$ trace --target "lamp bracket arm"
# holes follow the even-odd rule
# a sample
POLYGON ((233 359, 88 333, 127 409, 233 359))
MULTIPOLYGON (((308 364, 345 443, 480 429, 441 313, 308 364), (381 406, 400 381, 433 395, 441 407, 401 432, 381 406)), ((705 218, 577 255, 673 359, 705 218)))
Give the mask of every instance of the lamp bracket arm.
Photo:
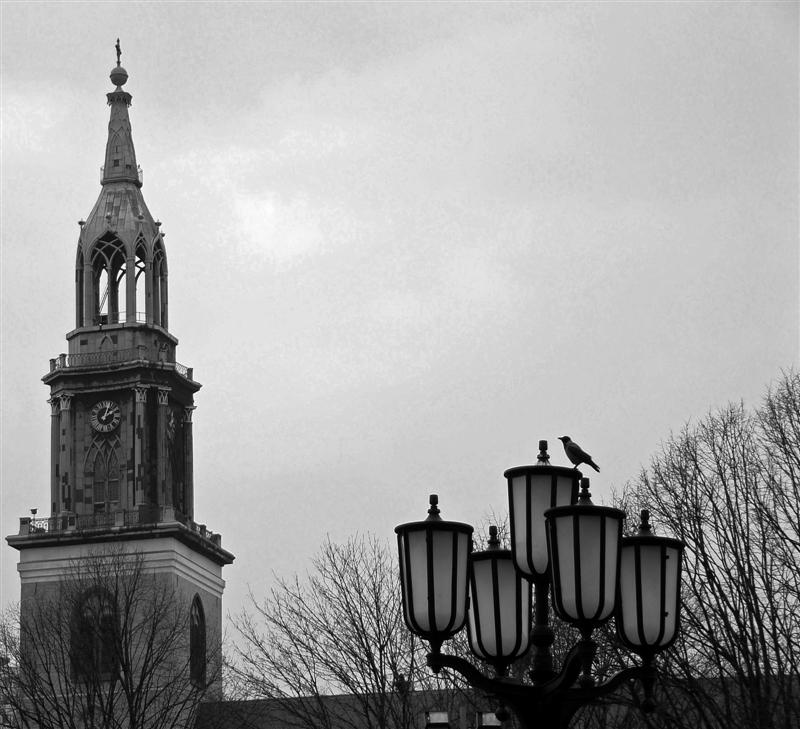
POLYGON ((641 666, 635 666, 623 669, 603 683, 589 688, 575 688, 568 691, 568 700, 573 700, 582 703, 589 702, 613 692, 623 684, 629 681, 642 678, 647 669, 641 666))
POLYGON ((562 668, 559 674, 549 681, 541 685, 542 693, 546 695, 563 690, 575 684, 582 670, 582 660, 583 658, 580 645, 573 647, 564 660, 562 668))
POLYGON ((540 694, 538 687, 517 683, 507 679, 495 679, 485 675, 471 663, 461 657, 442 653, 428 653, 427 664, 435 673, 444 668, 448 668, 461 674, 472 687, 480 689, 486 692, 505 699, 522 698, 530 698, 532 694, 540 694))

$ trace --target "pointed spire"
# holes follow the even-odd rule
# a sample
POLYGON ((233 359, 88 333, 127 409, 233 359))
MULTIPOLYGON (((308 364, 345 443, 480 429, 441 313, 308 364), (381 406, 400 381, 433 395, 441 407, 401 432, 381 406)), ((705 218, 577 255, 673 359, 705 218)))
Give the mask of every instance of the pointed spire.
POLYGON ((101 177, 101 189, 98 199, 81 229, 80 239, 87 262, 93 245, 102 235, 112 235, 125 242, 132 251, 138 240, 143 239, 151 246, 157 241, 163 250, 163 235, 147 207, 142 195, 141 171, 137 165, 128 112, 132 96, 121 88, 128 81, 128 73, 121 65, 121 49, 117 38, 116 50, 117 63, 110 73, 110 78, 116 89, 106 95, 111 109, 104 166, 101 177))
POLYGON ((111 109, 105 159, 101 184, 105 185, 114 182, 130 182, 141 188, 140 177, 135 155, 128 110, 132 97, 121 88, 128 80, 128 73, 121 65, 121 50, 118 38, 116 44, 117 64, 110 73, 110 78, 117 88, 106 95, 111 109))

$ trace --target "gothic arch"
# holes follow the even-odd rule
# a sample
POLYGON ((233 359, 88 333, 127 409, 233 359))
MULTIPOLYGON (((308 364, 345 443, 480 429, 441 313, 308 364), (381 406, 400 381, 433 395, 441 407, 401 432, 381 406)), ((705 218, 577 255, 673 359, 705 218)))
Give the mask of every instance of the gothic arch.
POLYGON ((153 277, 153 319, 155 323, 167 329, 167 267, 166 256, 162 241, 159 237, 155 243, 154 249, 152 273, 153 277))
POLYGON ((71 618, 70 633, 70 656, 73 678, 80 680, 92 681, 111 677, 118 667, 118 620, 117 609, 114 599, 107 590, 93 589, 83 594, 75 604, 71 618))
POLYGON ((83 511, 91 513, 109 513, 119 508, 120 496, 120 486, 122 479, 122 471, 119 458, 120 442, 117 435, 110 439, 100 436, 96 436, 86 454, 84 465, 84 500, 83 511))
POLYGON ((96 241, 89 254, 92 273, 92 288, 93 314, 92 319, 94 324, 109 323, 115 323, 119 321, 120 312, 119 303, 119 283, 125 279, 126 257, 124 243, 111 233, 107 233, 96 241))
POLYGON ((140 236, 136 242, 134 256, 134 277, 135 299, 135 321, 146 321, 147 279, 146 271, 147 269, 147 251, 144 238, 140 236))
POLYGON ((207 648, 206 643, 206 625, 203 607, 199 595, 195 593, 190 610, 189 662, 190 674, 190 679, 193 684, 204 687, 206 683, 207 648))

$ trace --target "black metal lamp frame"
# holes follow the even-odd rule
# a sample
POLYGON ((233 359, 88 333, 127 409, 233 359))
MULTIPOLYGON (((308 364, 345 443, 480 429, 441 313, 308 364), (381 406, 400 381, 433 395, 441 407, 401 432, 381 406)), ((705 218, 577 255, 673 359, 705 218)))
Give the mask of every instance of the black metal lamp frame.
MULTIPOLYGON (((431 650, 427 658, 428 665, 436 674, 446 668, 459 673, 471 686, 494 696, 502 704, 497 713, 499 719, 508 718, 507 709, 514 713, 524 729, 566 729, 579 709, 598 702, 630 681, 639 680, 645 697, 638 706, 644 713, 654 709, 652 695, 657 673, 653 660, 655 653, 669 646, 636 646, 621 637, 623 644, 641 657, 642 665, 625 668, 601 683, 596 683, 590 672, 598 645, 590 636, 595 625, 579 625, 582 637, 566 656, 559 672, 554 669, 550 648, 555 639, 550 624, 549 594, 552 579, 550 566, 544 574, 527 575, 535 590, 535 607, 530 642, 534 649, 533 664, 530 674, 533 683, 529 684, 504 676, 503 665, 495 665, 498 677, 490 677, 462 657, 441 653, 440 635, 431 640, 431 650)), ((539 465, 548 471, 570 471, 549 466, 546 441, 540 441, 539 465)), ((662 542, 675 546, 679 541, 648 536, 647 543, 662 542)), ((588 505, 588 480, 585 481, 583 495, 588 505)), ((575 507, 560 507, 561 512, 571 511, 575 507)), ((529 467, 520 467, 509 471, 527 471, 529 467)), ((614 511, 604 507, 591 507, 603 511, 614 511)), ((679 610, 679 592, 675 608, 679 610)), ((410 629, 415 629, 407 619, 410 629)), ((619 611, 619 595, 616 606, 619 611)))
POLYGON ((653 709, 652 690, 656 676, 656 671, 652 663, 648 662, 641 666, 625 668, 603 683, 591 686, 575 685, 586 666, 593 660, 597 644, 592 641, 581 640, 566 657, 562 670, 551 679, 541 684, 525 684, 510 678, 490 678, 468 661, 458 656, 433 652, 427 656, 427 665, 437 674, 444 668, 451 669, 462 675, 471 686, 494 696, 506 708, 514 713, 525 729, 566 729, 576 712, 583 707, 596 703, 605 696, 612 693, 628 681, 639 679, 643 685, 645 698, 641 705, 642 711, 649 711, 653 709))

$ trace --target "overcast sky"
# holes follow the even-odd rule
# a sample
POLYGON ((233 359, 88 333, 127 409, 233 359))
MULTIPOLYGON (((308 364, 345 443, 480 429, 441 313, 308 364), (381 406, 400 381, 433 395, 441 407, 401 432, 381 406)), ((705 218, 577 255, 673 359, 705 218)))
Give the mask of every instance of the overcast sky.
MULTIPOLYGON (((302 572, 327 533, 337 540, 368 530, 389 538, 396 523, 424 517, 429 492, 438 492, 444 517, 474 522, 505 505, 504 468, 535 461, 537 439, 548 438, 555 463, 566 463, 557 437, 568 433, 600 463, 593 490, 600 500, 637 473, 669 431, 733 399, 754 405, 780 370, 798 363, 798 3, 69 3, 3 2, 2 28, 2 534, 17 533, 19 516, 48 506, 50 411, 41 378, 74 322, 74 259, 79 227, 100 193, 115 39, 121 40, 135 146, 149 210, 163 222, 170 268, 170 331, 179 338, 178 357, 202 384, 195 414, 195 517, 221 535, 237 561, 226 569, 225 611, 239 611, 249 584, 262 595, 275 573, 302 572)), ((2 546, 2 604, 19 598, 15 550, 2 546)))

